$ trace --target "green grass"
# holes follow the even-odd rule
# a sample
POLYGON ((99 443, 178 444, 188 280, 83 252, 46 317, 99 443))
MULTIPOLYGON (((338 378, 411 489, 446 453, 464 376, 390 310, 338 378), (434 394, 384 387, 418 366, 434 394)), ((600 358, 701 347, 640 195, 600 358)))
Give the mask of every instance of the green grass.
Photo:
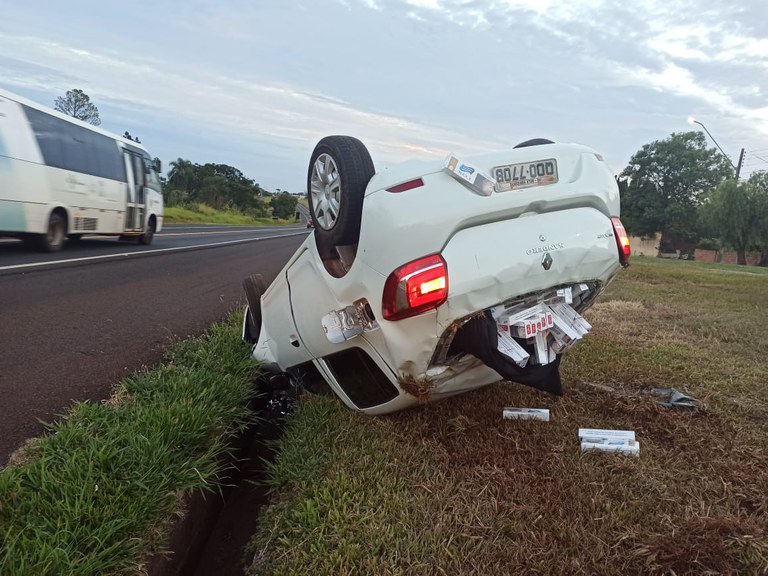
POLYGON ((78 403, 59 422, 49 425, 49 433, 33 442, 13 457, 9 466, 0 472, 0 575, 59 575, 134 574, 149 554, 161 552, 168 522, 183 511, 182 496, 195 490, 216 490, 222 455, 227 451, 227 440, 252 418, 246 406, 253 393, 254 367, 240 341, 238 319, 233 317, 226 323, 215 325, 205 337, 176 344, 168 352, 165 365, 139 373, 121 383, 110 400, 102 404, 78 403))
POLYGON ((169 224, 196 223, 234 225, 252 225, 269 226, 295 224, 295 220, 275 220, 270 217, 255 218, 246 214, 236 211, 218 211, 204 204, 198 204, 191 207, 184 207, 176 206, 166 207, 164 211, 164 223, 169 224))
POLYGON ((512 383, 500 383, 438 403, 386 417, 370 418, 348 411, 335 397, 305 397, 290 421, 269 477, 274 496, 247 551, 248 574, 608 574, 763 574, 768 567, 768 369, 763 329, 768 323, 768 270, 640 258, 621 274, 587 315, 595 328, 586 339, 563 357, 562 370, 567 395, 560 400, 512 383), (608 454, 581 454, 576 436, 579 426, 635 429, 642 450, 639 458, 608 454), (658 405, 649 389, 669 385, 702 399, 705 409, 694 413, 671 411, 658 405), (545 407, 551 410, 551 422, 503 421, 503 406, 545 407))

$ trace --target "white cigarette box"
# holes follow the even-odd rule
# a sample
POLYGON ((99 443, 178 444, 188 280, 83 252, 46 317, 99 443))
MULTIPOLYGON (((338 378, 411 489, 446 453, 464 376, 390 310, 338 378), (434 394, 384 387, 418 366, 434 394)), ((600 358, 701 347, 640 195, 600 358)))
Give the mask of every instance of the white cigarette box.
POLYGON ((539 420, 548 422, 550 418, 550 414, 549 409, 521 408, 510 407, 505 407, 503 410, 503 419, 522 420, 539 420))
POLYGON ((634 431, 622 430, 600 429, 596 429, 580 428, 578 431, 578 437, 581 442, 598 443, 605 441, 613 441, 618 440, 627 442, 636 440, 634 431))
POLYGON ((518 344, 511 336, 506 326, 498 326, 498 340, 497 349, 504 354, 512 359, 517 364, 521 367, 525 367, 530 357, 527 351, 518 344))
POLYGON ((629 455, 639 456, 640 447, 640 443, 634 440, 626 441, 617 440, 613 441, 608 441, 600 443, 586 442, 581 442, 581 452, 592 451, 613 452, 617 452, 629 455))

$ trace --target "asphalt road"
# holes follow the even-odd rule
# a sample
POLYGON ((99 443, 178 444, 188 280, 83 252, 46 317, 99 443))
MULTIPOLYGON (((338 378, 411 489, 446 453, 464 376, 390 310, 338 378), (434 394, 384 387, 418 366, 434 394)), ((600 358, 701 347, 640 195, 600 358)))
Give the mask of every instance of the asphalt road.
POLYGON ((166 345, 172 340, 198 335, 244 302, 241 285, 243 277, 258 271, 270 282, 306 236, 307 230, 303 225, 290 227, 169 226, 147 247, 111 239, 86 237, 55 254, 32 253, 14 241, 0 241, 0 468, 10 454, 27 439, 43 432, 41 421, 50 422, 77 400, 99 401, 109 396, 112 386, 127 374, 158 362, 166 345))

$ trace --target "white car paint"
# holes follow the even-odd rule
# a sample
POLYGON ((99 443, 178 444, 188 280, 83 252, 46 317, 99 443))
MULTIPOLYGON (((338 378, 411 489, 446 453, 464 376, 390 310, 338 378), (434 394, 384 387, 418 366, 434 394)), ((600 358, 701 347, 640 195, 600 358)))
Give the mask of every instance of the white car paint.
POLYGON ((557 158, 559 179, 558 183, 480 196, 449 174, 440 162, 407 162, 376 173, 366 188, 357 254, 348 272, 339 278, 329 274, 322 261, 314 235, 308 237, 261 298, 263 326, 252 351, 253 357, 274 371, 284 371, 311 361, 335 392, 351 408, 370 414, 383 414, 418 404, 424 400, 403 389, 403 381, 422 382, 429 388, 429 399, 439 399, 500 380, 498 373, 470 355, 444 361, 445 343, 452 326, 473 314, 526 295, 541 293, 555 287, 590 281, 604 287, 622 267, 610 217, 619 217, 619 192, 613 175, 595 150, 577 144, 551 144, 496 152, 465 159, 468 163, 489 174, 495 166, 557 158), (383 319, 382 296, 387 276, 402 265, 429 254, 441 254, 447 264, 449 282, 448 299, 436 309, 396 321, 383 319), (352 346, 364 350, 397 389, 397 396, 382 404, 362 408, 351 401, 324 358, 352 346), (349 306, 363 297, 370 304, 379 328, 338 344, 326 338, 320 318, 328 312, 349 306), (425 185, 400 193, 387 192, 387 188, 421 177, 425 185), (549 270, 541 266, 544 253, 553 259, 549 270))

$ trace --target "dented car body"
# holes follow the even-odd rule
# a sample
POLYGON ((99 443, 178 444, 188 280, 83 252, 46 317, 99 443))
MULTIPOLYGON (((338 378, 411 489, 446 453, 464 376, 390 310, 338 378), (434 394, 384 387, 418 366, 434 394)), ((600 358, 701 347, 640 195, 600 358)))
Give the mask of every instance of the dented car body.
POLYGON ((460 159, 450 155, 446 161, 407 162, 376 172, 362 143, 352 138, 334 135, 319 142, 309 164, 308 191, 314 229, 268 288, 253 276, 245 281, 248 304, 242 337, 252 345, 252 356, 271 372, 286 372, 298 378, 310 373, 321 376, 348 407, 370 414, 384 414, 507 379, 560 395, 559 361, 562 353, 591 329, 581 316, 629 258, 629 242, 619 220, 619 194, 615 179, 599 154, 585 146, 536 140, 512 149, 460 159))

